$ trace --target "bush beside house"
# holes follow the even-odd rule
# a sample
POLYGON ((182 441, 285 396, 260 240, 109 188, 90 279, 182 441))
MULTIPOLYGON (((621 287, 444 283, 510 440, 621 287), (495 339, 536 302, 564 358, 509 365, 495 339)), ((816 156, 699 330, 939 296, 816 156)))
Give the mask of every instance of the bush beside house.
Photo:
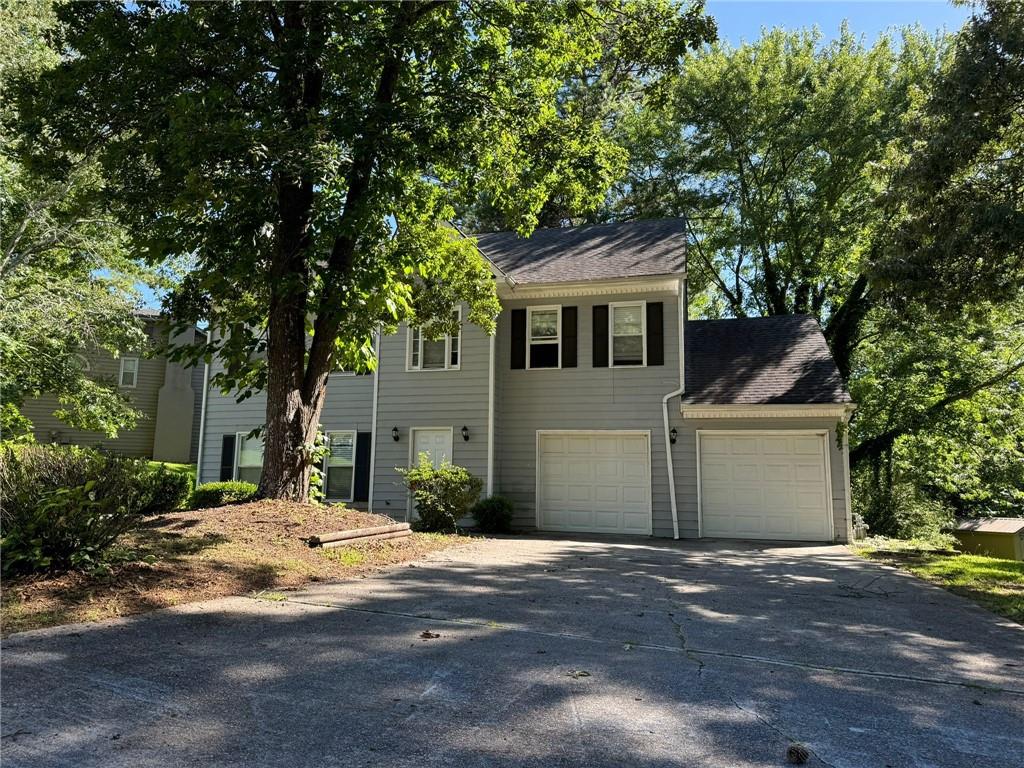
POLYGON ((249 502, 255 498, 257 491, 257 486, 251 482, 241 481, 223 481, 203 484, 196 488, 192 493, 189 505, 191 509, 198 509, 223 506, 229 504, 249 502))
POLYGON ((426 454, 421 454, 418 465, 408 469, 397 468, 414 499, 419 519, 418 528, 425 531, 452 532, 456 530, 458 520, 466 516, 478 498, 483 486, 482 481, 473 475, 465 468, 446 461, 439 467, 434 467, 426 454))
POLYGON ((0 454, 0 551, 4 574, 94 567, 102 563, 108 549, 121 535, 138 527, 146 517, 180 507, 188 495, 188 477, 180 474, 150 467, 147 461, 102 453, 92 449, 55 445, 27 445, 4 448, 0 454))

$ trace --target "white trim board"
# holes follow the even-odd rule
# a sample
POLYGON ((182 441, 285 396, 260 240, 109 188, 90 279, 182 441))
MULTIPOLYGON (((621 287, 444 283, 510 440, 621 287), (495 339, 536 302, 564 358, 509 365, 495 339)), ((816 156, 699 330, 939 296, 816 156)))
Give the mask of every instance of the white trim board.
POLYGON ((686 277, 685 272, 666 275, 657 275, 646 277, 622 278, 602 280, 572 281, 553 283, 534 283, 528 284, 518 283, 513 287, 501 284, 497 285, 499 298, 506 300, 566 297, 581 297, 605 295, 628 294, 678 293, 680 282, 686 277))
POLYGON ((781 418, 828 417, 845 418, 856 409, 856 404, 844 404, 752 405, 698 405, 682 404, 679 409, 684 419, 748 418, 781 418))
MULTIPOLYGON (((732 435, 736 436, 811 435, 818 436, 822 441, 826 506, 828 519, 829 541, 835 541, 835 529, 834 506, 832 491, 830 450, 829 440, 831 431, 827 429, 792 429, 758 430, 699 429, 695 431, 696 455, 698 537, 703 539, 703 511, 701 467, 702 463, 701 450, 701 437, 706 434, 711 435, 732 435)), ((772 540, 767 537, 763 540, 772 540)))
MULTIPOLYGON (((653 535, 653 476, 651 430, 622 430, 566 429, 545 429, 536 431, 535 440, 535 470, 534 474, 535 488, 534 502, 535 514, 535 526, 538 531, 558 531, 562 529, 546 528, 541 525, 541 505, 540 501, 541 483, 541 437, 552 435, 579 435, 620 436, 635 435, 644 437, 647 445, 647 488, 648 524, 646 534, 638 533, 625 533, 621 535, 653 535)), ((584 531, 574 531, 580 534, 584 531)))

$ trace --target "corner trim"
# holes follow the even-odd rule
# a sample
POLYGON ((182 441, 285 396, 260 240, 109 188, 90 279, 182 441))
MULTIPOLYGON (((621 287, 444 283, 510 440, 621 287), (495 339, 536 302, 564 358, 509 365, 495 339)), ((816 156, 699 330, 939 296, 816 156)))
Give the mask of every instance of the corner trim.
POLYGON ((856 408, 856 403, 844 404, 750 405, 681 405, 680 410, 684 419, 752 418, 780 418, 825 417, 847 418, 856 408))

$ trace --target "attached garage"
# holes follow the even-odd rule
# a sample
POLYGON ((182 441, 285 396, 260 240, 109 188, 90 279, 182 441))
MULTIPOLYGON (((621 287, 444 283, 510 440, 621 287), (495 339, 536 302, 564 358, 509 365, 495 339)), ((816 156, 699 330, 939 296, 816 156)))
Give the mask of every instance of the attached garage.
POLYGON ((571 532, 651 535, 652 530, 650 433, 646 431, 545 431, 537 431, 537 527, 542 530, 571 532))
POLYGON ((827 433, 784 430, 765 432, 697 430, 698 469, 698 511, 701 535, 707 537, 820 541, 831 541, 833 536, 827 433))

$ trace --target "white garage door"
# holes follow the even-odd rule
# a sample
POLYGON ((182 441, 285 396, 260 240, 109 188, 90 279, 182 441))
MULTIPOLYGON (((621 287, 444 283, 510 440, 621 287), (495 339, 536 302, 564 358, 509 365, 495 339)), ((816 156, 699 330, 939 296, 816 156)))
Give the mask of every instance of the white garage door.
POLYGON ((538 528, 556 531, 641 534, 651 534, 651 511, 649 434, 645 432, 542 432, 538 433, 538 528))
POLYGON ((756 433, 732 433, 699 431, 702 536, 711 537, 827 541, 832 539, 830 520, 828 476, 826 465, 824 435, 792 432, 756 433))

